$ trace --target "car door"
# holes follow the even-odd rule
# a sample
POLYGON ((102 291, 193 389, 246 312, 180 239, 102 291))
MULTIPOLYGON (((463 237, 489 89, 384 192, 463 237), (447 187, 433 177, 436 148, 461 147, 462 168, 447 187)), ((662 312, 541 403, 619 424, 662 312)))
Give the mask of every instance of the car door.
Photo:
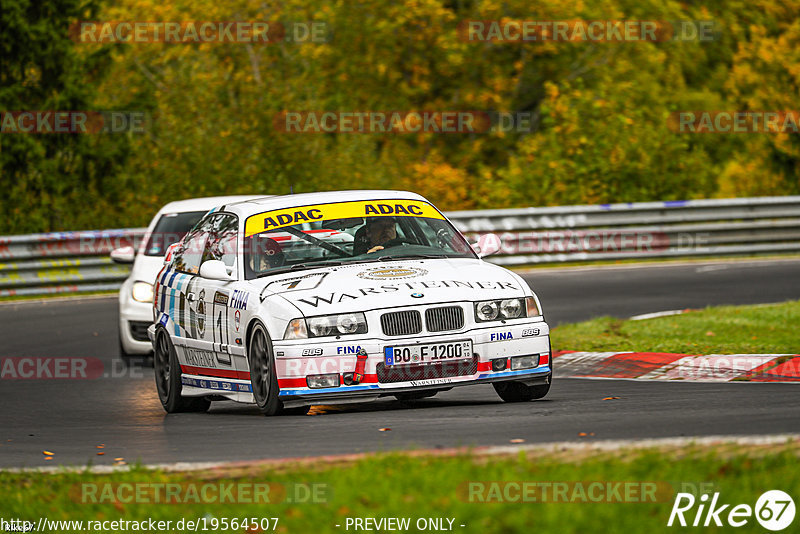
POLYGON ((202 339, 213 352, 220 369, 225 370, 225 375, 231 378, 243 378, 239 372, 242 362, 234 361, 234 355, 238 352, 237 348, 242 347, 242 341, 239 332, 241 328, 241 303, 240 292, 236 288, 237 267, 236 262, 237 255, 238 219, 235 215, 224 213, 217 213, 211 223, 209 235, 206 245, 203 261, 218 260, 225 264, 233 280, 227 281, 199 278, 198 286, 204 306, 205 325, 202 339))

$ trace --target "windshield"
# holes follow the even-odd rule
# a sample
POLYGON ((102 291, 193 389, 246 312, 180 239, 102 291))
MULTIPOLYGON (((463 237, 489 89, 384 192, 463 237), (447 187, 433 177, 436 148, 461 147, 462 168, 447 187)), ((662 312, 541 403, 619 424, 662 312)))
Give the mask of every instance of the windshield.
POLYGON ((163 256, 170 245, 181 240, 184 236, 208 211, 193 211, 195 212, 171 213, 163 214, 158 221, 152 233, 149 237, 144 252, 145 256, 163 256))
POLYGON ((331 265, 420 258, 476 258, 474 252, 461 234, 432 206, 426 202, 405 200, 382 200, 333 203, 271 211, 249 217, 245 229, 245 272, 248 279, 288 271, 331 265))

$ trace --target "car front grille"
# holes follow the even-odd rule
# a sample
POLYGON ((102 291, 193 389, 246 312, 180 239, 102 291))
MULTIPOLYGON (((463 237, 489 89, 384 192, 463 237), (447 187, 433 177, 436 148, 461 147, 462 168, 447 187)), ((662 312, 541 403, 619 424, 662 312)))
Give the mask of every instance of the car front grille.
POLYGON ((398 336, 418 334, 422 331, 422 323, 420 313, 415 310, 411 311, 405 311, 386 313, 381 316, 381 324, 384 335, 389 336, 398 336))
POLYGON ((449 361, 432 363, 421 365, 408 365, 387 367, 384 363, 378 363, 376 370, 379 383, 392 383, 421 380, 444 378, 472 375, 477 372, 478 362, 477 356, 473 356, 473 358, 468 360, 449 361))
POLYGON ((129 321, 129 327, 131 335, 134 340, 142 342, 150 342, 147 332, 148 327, 153 323, 143 321, 129 321))
POLYGON ((431 308, 425 311, 425 317, 426 327, 429 332, 441 332, 461 329, 464 325, 464 310, 459 306, 448 306, 446 307, 431 308))

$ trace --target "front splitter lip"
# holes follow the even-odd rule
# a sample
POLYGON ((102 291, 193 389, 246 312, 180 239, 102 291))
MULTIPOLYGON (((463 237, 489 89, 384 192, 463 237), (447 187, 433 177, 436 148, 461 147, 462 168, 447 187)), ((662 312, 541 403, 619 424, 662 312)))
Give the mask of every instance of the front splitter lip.
POLYGON ((324 390, 297 389, 281 390, 280 399, 284 406, 288 408, 314 404, 340 404, 372 401, 380 397, 393 396, 399 393, 450 389, 454 387, 475 385, 509 381, 520 382, 530 386, 550 383, 553 374, 550 366, 529 370, 491 373, 481 373, 480 377, 475 379, 410 386, 404 386, 387 388, 374 383, 346 386, 324 390))

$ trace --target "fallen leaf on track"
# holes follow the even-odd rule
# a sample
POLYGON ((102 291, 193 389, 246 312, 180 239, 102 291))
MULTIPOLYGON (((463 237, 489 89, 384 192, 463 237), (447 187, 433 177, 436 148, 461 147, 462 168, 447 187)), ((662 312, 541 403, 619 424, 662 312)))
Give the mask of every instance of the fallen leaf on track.
POLYGON ((523 439, 515 438, 510 440, 510 443, 523 443, 526 441, 523 439))
POLYGON ((621 397, 612 396, 610 397, 606 397, 602 399, 604 400, 615 400, 620 398, 621 397))
POLYGON ((47 451, 46 450, 41 452, 46 456, 53 456, 54 454, 53 452, 47 451))
POLYGON ((382 432, 391 431, 391 428, 380 428, 379 431, 382 432))

